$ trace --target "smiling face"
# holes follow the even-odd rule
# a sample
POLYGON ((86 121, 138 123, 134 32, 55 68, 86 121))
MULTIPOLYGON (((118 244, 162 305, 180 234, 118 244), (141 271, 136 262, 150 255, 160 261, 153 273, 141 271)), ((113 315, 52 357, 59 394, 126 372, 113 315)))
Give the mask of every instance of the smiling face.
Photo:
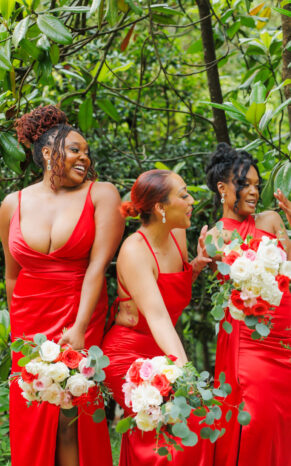
POLYGON ((91 162, 89 155, 89 148, 87 143, 83 136, 77 132, 71 131, 67 136, 65 140, 65 159, 64 164, 63 177, 64 181, 75 183, 77 184, 83 182, 86 178, 91 162))
MULTIPOLYGON (((54 140, 51 141, 51 146, 45 146, 43 149, 43 156, 46 162, 46 167, 50 165, 52 170, 54 169, 53 175, 55 180, 59 179, 58 184, 68 187, 75 186, 82 183, 86 179, 88 171, 91 165, 91 161, 89 155, 89 148, 87 143, 83 136, 76 131, 73 130, 68 132, 68 133, 64 140, 64 152, 60 149, 52 155, 54 140)), ((46 176, 51 176, 52 172, 48 172, 46 168, 46 176)))
POLYGON ((220 195, 224 194, 225 201, 223 205, 223 216, 237 219, 241 221, 249 215, 255 213, 256 206, 259 199, 259 188, 260 180, 257 171, 254 166, 251 166, 246 174, 242 188, 239 192, 239 198, 237 204, 237 184, 232 174, 228 183, 218 182, 218 188, 220 195))
POLYGON ((187 187, 183 179, 179 175, 172 173, 169 178, 172 188, 169 194, 168 203, 163 205, 163 209, 165 213, 167 225, 169 225, 173 228, 188 228, 191 224, 191 216, 193 208, 194 199, 187 191, 187 187))

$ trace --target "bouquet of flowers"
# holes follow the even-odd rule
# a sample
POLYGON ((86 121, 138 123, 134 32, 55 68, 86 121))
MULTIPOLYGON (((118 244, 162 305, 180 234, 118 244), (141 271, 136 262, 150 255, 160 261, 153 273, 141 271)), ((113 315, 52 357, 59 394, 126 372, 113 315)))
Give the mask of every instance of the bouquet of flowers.
MULTIPOLYGON (((209 438, 213 443, 225 432, 217 427, 217 421, 221 419, 222 413, 220 407, 221 403, 214 396, 225 398, 231 391, 230 385, 225 382, 225 375, 221 373, 219 389, 211 389, 207 381, 209 377, 209 373, 205 371, 199 374, 190 361, 180 369, 174 362, 176 358, 172 356, 159 356, 151 359, 137 359, 128 369, 122 389, 125 397, 125 405, 131 410, 132 414, 118 422, 116 429, 119 433, 124 433, 133 428, 137 428, 144 432, 156 430, 156 450, 159 455, 167 455, 169 461, 173 458, 169 449, 174 448, 178 450, 182 449, 181 444, 187 446, 194 446, 198 440, 197 434, 190 430, 191 424, 187 422, 191 413, 201 418, 200 423, 206 423, 207 427, 202 427, 199 433, 201 438, 209 438), (174 437, 181 439, 178 444, 174 437)), ((248 424, 248 414, 244 411, 238 419, 248 424)))
POLYGON ((92 415, 95 422, 101 422, 105 417, 104 409, 99 407, 106 391, 101 383, 105 378, 104 368, 109 365, 109 360, 98 346, 92 346, 88 350, 77 351, 67 346, 62 347, 58 344, 49 340, 42 334, 36 334, 33 341, 24 340, 19 338, 12 343, 11 348, 14 352, 21 352, 24 356, 18 360, 18 365, 22 368, 20 373, 12 374, 11 379, 17 380, 22 392, 22 396, 27 400, 28 405, 35 401, 39 403, 46 402, 59 406, 67 417, 78 417, 78 408, 87 413, 92 415))
MULTIPOLYGON (((271 312, 280 304, 283 293, 289 290, 289 284, 291 276, 291 262, 287 260, 286 254, 279 241, 268 237, 256 238, 248 237, 244 242, 237 233, 234 240, 223 249, 222 256, 222 261, 217 263, 218 272, 217 277, 220 283, 219 291, 212 296, 214 306, 212 313, 217 320, 224 319, 224 309, 228 308, 233 319, 244 321, 247 326, 253 330, 252 335, 253 339, 265 337, 269 334, 271 325, 271 312)), ((230 333, 232 329, 231 324, 225 320, 223 324, 224 329, 230 333)))

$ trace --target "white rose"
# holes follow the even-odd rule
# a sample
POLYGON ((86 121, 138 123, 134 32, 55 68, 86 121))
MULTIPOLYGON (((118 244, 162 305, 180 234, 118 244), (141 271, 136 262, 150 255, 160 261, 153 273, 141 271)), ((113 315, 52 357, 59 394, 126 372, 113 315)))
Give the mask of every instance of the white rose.
POLYGON ((244 257, 240 257, 235 260, 235 262, 231 265, 230 272, 230 276, 235 282, 240 283, 241 281, 245 281, 249 279, 251 276, 253 266, 253 262, 244 257))
POLYGON ((286 276, 290 279, 291 279, 291 261, 286 261, 282 263, 280 269, 280 274, 286 276))
POLYGON ((283 293, 280 291, 277 285, 273 285, 275 286, 266 287, 262 289, 261 295, 262 299, 263 299, 272 305, 277 306, 279 306, 280 303, 282 298, 283 293))
POLYGON ((41 392, 40 393, 40 394, 42 401, 46 401, 52 404, 56 405, 60 405, 61 399, 61 394, 62 390, 58 384, 53 383, 45 390, 41 392))
POLYGON ((264 271, 264 266, 262 262, 258 260, 254 260, 256 261, 253 261, 253 266, 252 271, 253 275, 258 276, 260 276, 264 271))
POLYGON ((60 345, 57 344, 49 340, 46 340, 40 347, 40 354, 43 360, 46 361, 51 362, 53 361, 59 356, 60 352, 60 345))
POLYGON ((38 396, 34 393, 36 392, 30 391, 24 391, 20 394, 22 394, 23 398, 30 402, 33 401, 40 401, 38 396))
POLYGON ((52 386, 52 380, 50 377, 44 376, 33 380, 32 385, 35 391, 37 392, 46 390, 51 384, 52 386))
POLYGON ((268 244, 266 241, 260 243, 257 253, 257 258, 262 261, 265 267, 268 268, 274 269, 274 268, 278 269, 279 264, 282 263, 282 256, 278 247, 274 244, 270 242, 268 244))
POLYGON ((149 384, 142 384, 133 390, 131 396, 132 405, 132 409, 135 413, 146 409, 150 406, 158 406, 163 402, 163 398, 158 389, 154 387, 149 384))
POLYGON ((174 383, 178 377, 179 377, 183 374, 183 370, 174 364, 165 366, 161 373, 164 374, 170 383, 174 383))
POLYGON ((24 392, 29 392, 33 391, 32 384, 30 384, 28 383, 23 381, 23 379, 19 378, 18 380, 18 384, 21 390, 26 391, 24 392))
POLYGON ((229 309, 230 313, 233 318, 233 319, 238 320, 243 320, 245 319, 245 315, 243 311, 241 310, 240 310, 233 305, 231 301, 229 301, 228 304, 229 309))
POLYGON ((168 363, 165 357, 163 356, 158 356, 153 358, 152 357, 151 361, 153 368, 155 374, 161 374, 164 367, 168 365, 168 363))
POLYGON ((49 365, 42 362, 39 362, 35 360, 33 360, 28 363, 27 363, 25 367, 27 371, 28 372, 34 375, 38 375, 41 376, 46 375, 48 371, 49 365))
POLYGON ((138 428, 141 430, 146 432, 151 431, 157 426, 157 423, 153 421, 152 417, 145 411, 139 411, 137 415, 135 416, 135 420, 138 428))
POLYGON ((68 368, 65 364, 61 362, 56 362, 58 363, 52 364, 50 365, 48 369, 48 375, 53 378, 55 382, 61 382, 68 378, 70 374, 70 372, 68 368))
POLYGON ((70 391, 72 395, 77 397, 83 395, 81 394, 87 393, 90 387, 95 385, 94 381, 89 381, 86 377, 81 374, 76 374, 72 376, 67 380, 66 389, 70 391))

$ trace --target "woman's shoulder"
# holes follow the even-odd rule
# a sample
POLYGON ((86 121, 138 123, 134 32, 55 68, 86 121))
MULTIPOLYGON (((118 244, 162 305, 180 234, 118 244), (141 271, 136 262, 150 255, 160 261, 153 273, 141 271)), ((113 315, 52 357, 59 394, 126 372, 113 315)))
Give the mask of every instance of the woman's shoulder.
POLYGON ((260 229, 268 231, 272 233, 275 233, 278 227, 282 224, 283 224, 283 221, 279 213, 275 211, 271 210, 267 210, 259 213, 260 214, 256 214, 255 219, 256 227, 260 229))
POLYGON ((125 239, 121 247, 118 255, 117 264, 118 268, 123 266, 124 264, 136 267, 136 265, 141 266, 144 268, 147 264, 151 265, 151 258, 147 251, 148 247, 145 247, 145 242, 143 238, 139 233, 135 232, 125 239))
POLYGON ((113 195, 117 193, 119 195, 118 191, 114 184, 110 183, 112 182, 106 182, 96 181, 92 183, 92 191, 91 189, 92 194, 95 193, 99 195, 113 195))
POLYGON ((18 203, 19 195, 19 191, 15 191, 17 192, 13 192, 7 195, 6 196, 1 203, 1 210, 9 211, 13 212, 17 207, 18 203))

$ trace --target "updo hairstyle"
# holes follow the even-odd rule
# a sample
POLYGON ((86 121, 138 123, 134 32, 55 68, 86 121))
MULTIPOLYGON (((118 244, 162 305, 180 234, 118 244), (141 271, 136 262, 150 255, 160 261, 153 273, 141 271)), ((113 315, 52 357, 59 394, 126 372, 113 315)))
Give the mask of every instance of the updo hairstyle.
POLYGON ((237 210, 237 206, 240 198, 240 192, 244 187, 246 183, 246 176, 251 166, 252 166, 256 169, 259 179, 259 193, 261 190, 261 179, 257 165, 257 159, 254 159, 251 154, 244 150, 236 150, 226 143, 219 143, 216 148, 216 150, 212 153, 210 161, 206 168, 207 180, 207 185, 215 194, 215 205, 216 209, 219 207, 221 198, 217 185, 218 182, 223 182, 227 183, 231 180, 235 186, 236 192, 236 201, 234 205, 234 210, 237 210))
POLYGON ((121 214, 125 217, 132 216, 130 217, 135 217, 139 215, 142 222, 145 225, 149 223, 154 207, 156 203, 167 203, 170 191, 171 191, 172 187, 169 177, 172 173, 170 170, 159 170, 157 169, 144 172, 136 180, 131 190, 131 202, 124 202, 121 206, 121 214))
MULTIPOLYGON (((55 106, 51 105, 46 106, 40 106, 16 120, 15 126, 18 138, 18 141, 28 146, 33 145, 33 160, 39 167, 45 170, 44 158, 42 152, 43 147, 47 146, 52 148, 51 159, 51 182, 53 188, 54 186, 54 176, 62 177, 64 168, 65 156, 65 140, 68 134, 72 131, 82 134, 79 131, 68 124, 66 114, 55 106), (59 159, 61 162, 59 165, 59 159)), ((88 172, 88 179, 94 179, 96 175, 91 165, 88 172)), ((91 158, 89 153, 90 161, 91 158)))

